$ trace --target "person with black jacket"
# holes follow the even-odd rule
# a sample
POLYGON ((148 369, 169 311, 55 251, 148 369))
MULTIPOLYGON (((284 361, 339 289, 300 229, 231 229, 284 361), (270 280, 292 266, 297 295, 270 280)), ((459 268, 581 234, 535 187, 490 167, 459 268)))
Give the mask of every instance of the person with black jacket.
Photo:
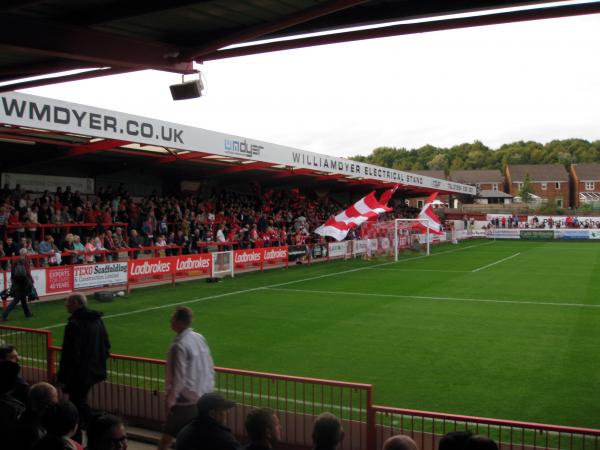
POLYGON ((103 313, 88 309, 86 296, 78 292, 69 296, 65 302, 65 307, 71 315, 65 328, 60 363, 57 378, 64 392, 68 393, 70 401, 75 405, 79 413, 80 421, 80 427, 73 439, 81 443, 81 430, 85 428, 91 416, 91 410, 87 400, 88 393, 94 385, 105 380, 107 376, 106 362, 109 356, 110 346, 108 334, 101 318, 103 313))
POLYGON ((278 417, 274 410, 267 408, 258 408, 250 411, 247 415, 245 421, 245 427, 251 442, 245 446, 243 450, 272 450, 276 444, 281 440, 281 429, 278 417))
POLYGON ((235 403, 227 400, 217 393, 208 393, 201 396, 197 403, 197 409, 198 413, 197 417, 180 431, 176 438, 175 450, 236 450, 240 449, 240 445, 233 435, 231 430, 225 426, 226 411, 234 407, 235 403))
POLYGON ((31 273, 31 268, 27 259, 27 249, 21 249, 19 257, 15 262, 11 269, 11 281, 12 287, 11 292, 13 292, 13 299, 6 309, 2 314, 2 321, 6 321, 10 313, 19 302, 21 303, 25 316, 30 317, 33 315, 28 307, 27 297, 31 292, 33 285, 33 279, 31 273))

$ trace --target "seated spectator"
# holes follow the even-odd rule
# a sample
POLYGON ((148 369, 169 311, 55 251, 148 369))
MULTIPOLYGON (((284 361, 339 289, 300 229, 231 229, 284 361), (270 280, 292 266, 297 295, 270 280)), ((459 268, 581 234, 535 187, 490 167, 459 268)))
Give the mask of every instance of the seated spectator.
POLYGON ((408 436, 404 435, 396 435, 387 439, 384 443, 382 450, 419 450, 414 440, 408 436))
MULTIPOLYGON (((44 241, 40 242, 39 249, 39 254, 48 256, 47 263, 50 265, 58 265, 58 260, 56 255, 58 251, 58 249, 54 243, 54 239, 52 235, 48 234, 45 237, 44 241)), ((46 262, 44 259, 44 266, 46 262)))
MULTIPOLYGON (((24 404, 26 403, 30 387, 29 384, 20 373, 19 373, 15 382, 11 390, 11 395, 24 404)), ((8 344, 0 345, 0 361, 9 361, 18 365, 20 360, 19 355, 15 346, 8 344)), ((20 365, 19 370, 20 372, 20 365)))
POLYGON ((438 450, 464 450, 466 444, 469 439, 473 434, 469 431, 454 431, 446 434, 442 437, 440 441, 438 446, 438 450))
POLYGON ((127 245, 125 241, 121 227, 117 227, 113 236, 114 243, 116 248, 119 249, 127 248, 127 245))
POLYGON ((29 450, 46 435, 46 431, 42 424, 42 418, 47 409, 58 403, 58 393, 55 387, 43 381, 32 386, 28 396, 25 410, 21 416, 12 434, 9 438, 7 444, 7 450, 29 450))
POLYGON ((236 450, 240 448, 240 445, 233 435, 231 430, 225 425, 227 411, 235 406, 234 402, 224 399, 221 395, 214 393, 204 394, 197 402, 197 417, 182 429, 177 436, 175 450, 236 450))
POLYGON ((341 422, 338 417, 330 413, 321 413, 314 422, 312 435, 313 445, 313 450, 335 450, 343 440, 344 436, 344 431, 341 422))
POLYGON ((245 427, 251 442, 243 448, 246 450, 266 450, 273 449, 275 445, 281 440, 281 429, 279 420, 274 410, 267 408, 261 408, 250 411, 247 416, 245 422, 245 427))
POLYGON ((92 237, 88 236, 85 239, 85 262, 91 264, 95 263, 96 261, 95 255, 94 253, 96 249, 96 248, 92 239, 92 237))
POLYGON ((74 235, 70 233, 65 235, 65 239, 63 243, 62 250, 62 263, 70 265, 75 263, 76 258, 73 254, 74 250, 74 235))
POLYGON ((472 435, 467 441, 464 447, 464 450, 498 450, 498 446, 495 441, 490 438, 486 436, 480 435, 472 435))
POLYGON ((0 361, 0 436, 7 436, 12 432, 25 408, 24 404, 10 394, 17 380, 20 368, 17 363, 10 361, 0 361))
POLYGON ((129 447, 124 422, 118 417, 108 414, 102 414, 93 417, 88 425, 87 432, 87 446, 86 450, 125 450, 129 447))
POLYGON ((84 261, 84 256, 83 252, 85 252, 85 247, 81 242, 80 236, 78 235, 73 235, 73 250, 78 253, 77 254, 76 258, 74 260, 75 263, 82 264, 84 261))
MULTIPOLYGON (((106 249, 103 245, 104 239, 104 234, 102 231, 98 236, 94 238, 94 247, 95 251, 100 252, 106 251, 106 249)), ((101 253, 96 253, 95 258, 96 262, 98 262, 104 260, 105 255, 101 253)))
MULTIPOLYGON (((130 233, 129 248, 142 248, 143 246, 143 242, 142 238, 138 235, 137 230, 133 229, 132 229, 130 233)), ((139 254, 139 250, 138 252, 134 252, 133 255, 134 259, 138 259, 137 258, 139 254)))
POLYGON ((78 427, 79 417, 77 410, 72 402, 64 401, 48 407, 42 417, 41 423, 47 434, 32 447, 33 450, 44 450, 50 448, 54 449, 75 450, 83 450, 83 446, 70 438, 76 433, 78 427))

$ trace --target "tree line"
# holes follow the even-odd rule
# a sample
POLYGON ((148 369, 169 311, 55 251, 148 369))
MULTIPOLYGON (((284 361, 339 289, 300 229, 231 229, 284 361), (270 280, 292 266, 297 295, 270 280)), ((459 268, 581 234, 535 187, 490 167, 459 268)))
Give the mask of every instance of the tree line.
POLYGON ((568 169, 569 165, 575 163, 600 163, 600 139, 592 142, 581 139, 568 139, 564 140, 556 140, 543 144, 533 141, 520 141, 502 145, 497 149, 493 149, 478 141, 460 144, 449 148, 441 148, 429 145, 414 149, 386 147, 375 148, 369 156, 358 155, 350 158, 359 161, 405 171, 416 170, 442 170, 446 173, 455 170, 500 169, 503 173, 506 165, 521 164, 563 164, 568 169))

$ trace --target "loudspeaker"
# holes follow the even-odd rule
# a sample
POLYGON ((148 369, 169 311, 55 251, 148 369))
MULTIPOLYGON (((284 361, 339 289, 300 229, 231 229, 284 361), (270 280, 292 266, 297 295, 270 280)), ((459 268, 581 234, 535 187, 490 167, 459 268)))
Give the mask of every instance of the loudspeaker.
POLYGON ((184 82, 179 84, 171 85, 170 89, 173 100, 183 100, 187 99, 198 98, 202 96, 202 91, 204 87, 200 79, 192 81, 184 82))

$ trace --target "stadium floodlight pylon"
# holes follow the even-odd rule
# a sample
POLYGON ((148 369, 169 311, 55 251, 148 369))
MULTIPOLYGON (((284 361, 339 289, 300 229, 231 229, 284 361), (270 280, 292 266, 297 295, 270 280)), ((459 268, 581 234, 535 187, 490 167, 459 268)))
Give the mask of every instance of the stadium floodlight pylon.
POLYGON ((429 227, 430 219, 409 219, 401 218, 394 220, 394 234, 393 238, 394 248, 394 260, 398 262, 400 250, 406 249, 411 250, 418 249, 420 252, 424 244, 425 248, 425 255, 430 256, 430 245, 431 239, 429 227))

